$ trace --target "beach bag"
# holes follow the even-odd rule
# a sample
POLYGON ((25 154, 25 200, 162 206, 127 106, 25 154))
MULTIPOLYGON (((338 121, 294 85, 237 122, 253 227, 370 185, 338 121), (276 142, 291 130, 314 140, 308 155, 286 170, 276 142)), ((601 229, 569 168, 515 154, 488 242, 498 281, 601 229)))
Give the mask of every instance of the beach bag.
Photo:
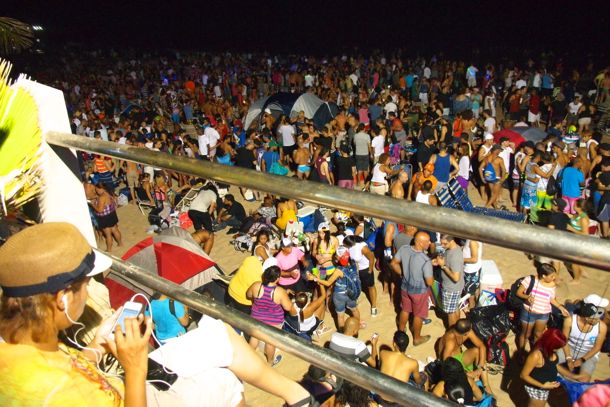
POLYGON ((179 221, 180 227, 184 229, 188 229, 192 227, 193 223, 189 216, 188 217, 188 212, 181 212, 179 216, 179 221))
POLYGON ((487 362, 499 366, 506 367, 510 359, 509 348, 504 335, 499 337, 495 336, 489 338, 486 343, 487 351, 487 362))
POLYGON ((246 234, 238 237, 233 241, 233 243, 235 250, 242 252, 246 252, 251 253, 253 248, 253 240, 251 236, 246 234))

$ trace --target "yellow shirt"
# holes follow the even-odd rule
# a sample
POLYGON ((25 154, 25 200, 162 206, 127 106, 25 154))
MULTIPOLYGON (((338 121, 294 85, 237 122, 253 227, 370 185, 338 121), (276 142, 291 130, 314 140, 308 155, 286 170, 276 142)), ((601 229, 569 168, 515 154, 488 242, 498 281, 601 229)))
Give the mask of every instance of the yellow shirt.
POLYGON ((262 269, 262 265, 256 256, 248 256, 243 262, 233 278, 231 280, 228 289, 229 295, 237 302, 244 305, 250 306, 252 302, 246 298, 246 292, 251 285, 255 282, 261 281, 262 269))
POLYGON ((32 346, 0 343, 0 406, 6 407, 17 406, 55 406, 59 407, 78 406, 99 406, 118 407, 123 406, 124 385, 119 378, 107 377, 97 370, 95 364, 88 360, 80 351, 60 345, 60 351, 54 352, 47 352, 39 350, 32 346))

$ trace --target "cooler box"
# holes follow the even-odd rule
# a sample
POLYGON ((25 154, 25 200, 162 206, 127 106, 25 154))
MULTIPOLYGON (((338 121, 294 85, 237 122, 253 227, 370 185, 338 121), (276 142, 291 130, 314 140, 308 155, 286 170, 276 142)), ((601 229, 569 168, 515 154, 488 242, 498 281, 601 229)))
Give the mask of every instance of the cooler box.
POLYGON ((503 281, 502 277, 498 268, 494 260, 482 260, 482 268, 480 278, 480 289, 491 292, 495 292, 495 289, 502 289, 503 281))
POLYGON ((297 217, 299 221, 303 223, 303 232, 309 233, 316 232, 314 222, 314 215, 316 208, 312 206, 305 206, 298 210, 297 217))

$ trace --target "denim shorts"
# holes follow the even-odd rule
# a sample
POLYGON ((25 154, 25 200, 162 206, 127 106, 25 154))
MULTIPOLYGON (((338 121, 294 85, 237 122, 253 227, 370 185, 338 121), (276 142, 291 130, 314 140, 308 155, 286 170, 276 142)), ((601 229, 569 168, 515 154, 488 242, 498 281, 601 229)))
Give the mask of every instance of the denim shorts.
POLYGON ((357 309, 357 301, 349 298, 346 292, 333 292, 333 302, 335 309, 337 313, 344 313, 346 310, 346 308, 353 309, 357 309))
POLYGON ((533 313, 522 308, 521 310, 520 317, 520 321, 523 323, 529 324, 533 324, 537 321, 541 321, 543 322, 548 321, 549 317, 549 314, 541 314, 533 313))

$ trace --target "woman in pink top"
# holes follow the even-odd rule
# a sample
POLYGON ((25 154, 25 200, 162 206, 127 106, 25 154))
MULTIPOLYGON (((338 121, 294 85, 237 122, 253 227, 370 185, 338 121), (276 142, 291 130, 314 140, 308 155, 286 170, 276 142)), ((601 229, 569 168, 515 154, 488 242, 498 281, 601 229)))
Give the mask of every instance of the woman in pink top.
POLYGON ((535 279, 531 293, 528 295, 526 292, 530 284, 532 276, 528 276, 523 279, 516 295, 525 301, 520 313, 521 327, 521 331, 517 339, 517 349, 521 352, 525 350, 525 342, 529 339, 533 331, 533 341, 536 342, 540 337, 546 328, 550 313, 553 305, 559 309, 564 317, 569 316, 568 311, 555 299, 556 281, 557 273, 554 267, 550 264, 542 263, 537 268, 537 276, 532 277, 535 279))
POLYGON ((300 262, 305 270, 309 267, 309 261, 304 257, 304 253, 299 248, 295 247, 291 239, 286 237, 282 239, 280 252, 276 256, 277 261, 281 272, 281 276, 279 280, 279 285, 288 290, 291 290, 295 292, 306 290, 306 283, 301 274, 300 262))

